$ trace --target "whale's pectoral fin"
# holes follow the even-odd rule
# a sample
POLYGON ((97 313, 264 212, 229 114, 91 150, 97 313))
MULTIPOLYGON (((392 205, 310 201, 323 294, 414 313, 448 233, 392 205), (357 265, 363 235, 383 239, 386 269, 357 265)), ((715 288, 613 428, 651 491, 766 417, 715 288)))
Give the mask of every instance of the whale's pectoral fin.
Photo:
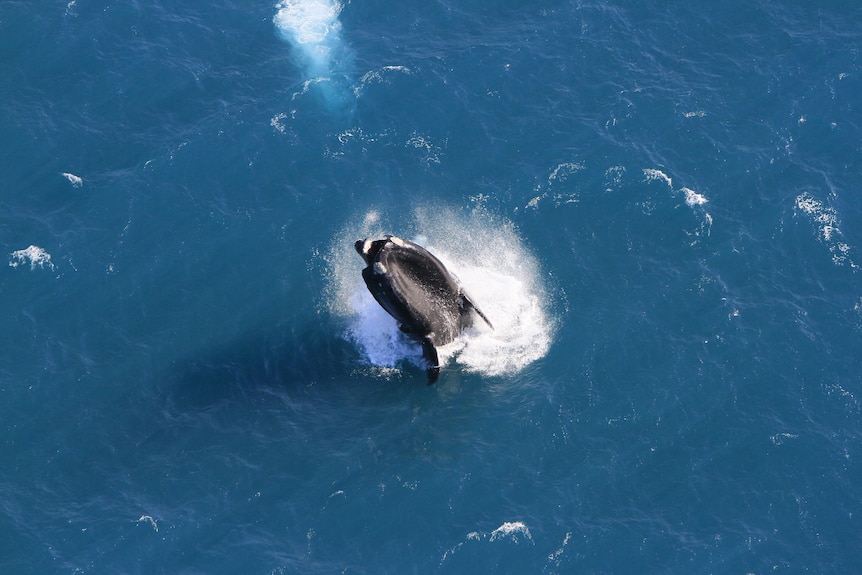
POLYGON ((475 304, 467 293, 461 290, 461 307, 463 310, 468 312, 472 310, 493 330, 494 328, 490 321, 480 309, 475 304))
POLYGON ((427 371, 428 377, 428 385, 434 384, 437 380, 439 376, 440 370, 438 354, 430 335, 428 335, 422 338, 422 346, 423 356, 428 363, 429 366, 427 371))

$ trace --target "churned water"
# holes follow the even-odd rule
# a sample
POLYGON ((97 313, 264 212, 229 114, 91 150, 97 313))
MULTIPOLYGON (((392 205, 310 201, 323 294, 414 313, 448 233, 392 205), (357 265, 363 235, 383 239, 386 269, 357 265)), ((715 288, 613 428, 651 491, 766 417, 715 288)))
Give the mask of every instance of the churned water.
POLYGON ((306 0, 251 2, 67 1, 0 3, 0 293, 0 570, 4 573, 608 573, 854 573, 862 570, 862 359, 862 111, 862 7, 852 2, 401 2, 306 0), (478 324, 440 351, 445 364, 437 385, 427 386, 420 351, 366 293, 354 241, 397 234, 428 246, 456 275, 496 328, 478 324))

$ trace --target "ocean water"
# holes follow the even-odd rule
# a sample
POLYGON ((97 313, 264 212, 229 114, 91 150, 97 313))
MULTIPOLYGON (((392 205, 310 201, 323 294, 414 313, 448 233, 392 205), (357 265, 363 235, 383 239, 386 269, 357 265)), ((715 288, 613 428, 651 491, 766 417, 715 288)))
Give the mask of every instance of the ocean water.
POLYGON ((286 0, 281 2, 84 0, 0 2, 0 318, 0 573, 182 573, 186 574, 437 573, 741 574, 862 572, 862 100, 862 6, 855 2, 462 1, 286 0), (419 351, 365 293, 353 241, 386 232, 421 241, 449 265, 497 328, 471 330, 442 351, 446 362, 437 385, 427 386, 419 351))

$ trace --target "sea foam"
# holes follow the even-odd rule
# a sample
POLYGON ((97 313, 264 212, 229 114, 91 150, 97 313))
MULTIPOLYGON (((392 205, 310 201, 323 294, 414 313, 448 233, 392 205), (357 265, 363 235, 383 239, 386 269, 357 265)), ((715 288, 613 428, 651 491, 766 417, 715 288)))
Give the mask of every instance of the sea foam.
POLYGON ((843 233, 839 227, 840 223, 837 211, 830 205, 818 199, 809 192, 805 192, 796 197, 794 209, 796 214, 803 214, 817 225, 819 233, 819 239, 827 245, 832 255, 833 262, 837 265, 849 264, 851 268, 858 269, 857 264, 850 258, 850 246, 843 239, 843 233))
POLYGON ((277 11, 273 20, 281 36, 291 44, 300 67, 306 77, 305 90, 312 85, 318 86, 326 99, 332 103, 337 103, 344 98, 344 93, 347 89, 338 85, 337 78, 346 74, 352 59, 352 52, 342 39, 342 25, 339 18, 344 5, 336 0, 283 0, 276 5, 277 11))
POLYGON ((48 268, 54 271, 55 267, 51 260, 51 255, 41 248, 35 245, 31 245, 24 249, 13 251, 10 255, 10 259, 9 266, 15 268, 24 265, 29 264, 31 270, 35 270, 37 266, 41 269, 48 268))
POLYGON ((78 188, 83 185, 83 179, 75 174, 68 172, 64 172, 60 174, 67 179, 71 183, 73 187, 78 188))
POLYGON ((555 326, 548 314, 550 294, 538 262, 526 247, 512 224, 498 219, 481 210, 465 214, 451 210, 421 207, 414 214, 413 221, 386 229, 378 212, 371 211, 336 235, 327 257, 329 274, 326 305, 329 311, 346 322, 345 338, 355 343, 365 362, 377 368, 390 369, 409 364, 424 368, 419 344, 399 331, 396 321, 381 308, 368 291, 361 277, 363 262, 353 249, 353 243, 358 239, 382 237, 386 232, 404 236, 424 246, 441 260, 460 280, 464 289, 494 325, 493 331, 479 319, 454 342, 438 348, 441 366, 453 362, 462 370, 494 376, 516 373, 546 354, 552 342, 555 326))

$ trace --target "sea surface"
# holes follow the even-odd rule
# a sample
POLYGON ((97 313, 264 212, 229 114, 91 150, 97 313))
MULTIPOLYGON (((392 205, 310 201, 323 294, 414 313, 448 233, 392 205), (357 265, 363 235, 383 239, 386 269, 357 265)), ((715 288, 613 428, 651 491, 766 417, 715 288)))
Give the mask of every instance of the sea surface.
POLYGON ((0 14, 0 573, 77 574, 850 574, 862 572, 862 6, 856 1, 747 0, 703 1, 246 0, 3 0, 0 14), (496 327, 471 329, 441 351, 445 363, 438 384, 428 387, 419 348, 371 298, 362 282, 355 240, 396 233, 425 245, 448 265, 496 327))

